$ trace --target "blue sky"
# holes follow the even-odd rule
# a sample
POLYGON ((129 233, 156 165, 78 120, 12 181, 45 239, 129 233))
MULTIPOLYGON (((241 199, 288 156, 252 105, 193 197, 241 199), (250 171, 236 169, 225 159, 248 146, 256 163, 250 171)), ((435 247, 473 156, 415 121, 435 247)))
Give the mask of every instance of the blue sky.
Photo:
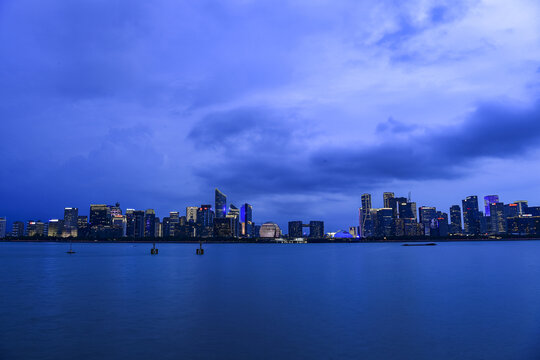
POLYGON ((325 219, 329 231, 356 225, 360 194, 371 191, 375 206, 381 206, 383 190, 406 196, 409 190, 419 205, 433 205, 445 211, 468 195, 499 194, 504 202, 526 199, 540 205, 540 4, 536 1, 279 1, 46 1, 7 0, 0 2, 0 103, 2 175, 0 179, 0 216, 8 216, 8 221, 62 217, 64 206, 76 206, 86 215, 90 203, 121 203, 123 208, 155 208, 159 217, 194 204, 213 203, 213 189, 218 186, 234 204, 253 203, 256 223, 272 220, 285 227, 287 220, 325 219))

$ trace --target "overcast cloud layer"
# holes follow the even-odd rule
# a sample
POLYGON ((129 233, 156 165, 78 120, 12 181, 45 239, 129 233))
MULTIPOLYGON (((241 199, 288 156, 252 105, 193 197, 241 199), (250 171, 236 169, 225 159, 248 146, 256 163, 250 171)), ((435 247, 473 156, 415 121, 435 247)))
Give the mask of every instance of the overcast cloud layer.
POLYGON ((444 210, 468 195, 500 194, 504 202, 526 199, 540 205, 540 4, 534 0, 446 1, 188 1, 4 1, 0 2, 0 106, 2 175, 0 179, 0 216, 8 216, 8 221, 62 217, 63 206, 76 206, 87 215, 89 203, 121 203, 124 208, 155 208, 160 217, 186 206, 213 203, 213 189, 218 186, 234 204, 253 203, 256 223, 272 220, 285 227, 288 220, 325 219, 328 231, 355 225, 361 192, 373 192, 375 206, 382 206, 382 190, 411 196, 421 205, 433 205, 444 210))

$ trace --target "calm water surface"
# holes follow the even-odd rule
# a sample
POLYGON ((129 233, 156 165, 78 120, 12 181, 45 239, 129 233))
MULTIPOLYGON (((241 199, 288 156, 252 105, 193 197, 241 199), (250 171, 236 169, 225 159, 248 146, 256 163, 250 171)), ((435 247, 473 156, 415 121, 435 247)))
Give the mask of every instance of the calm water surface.
POLYGON ((76 255, 66 255, 67 245, 51 243, 0 243, 0 359, 280 359, 284 358, 327 359, 540 359, 540 241, 443 243, 432 247, 404 247, 399 244, 301 244, 297 245, 225 244, 207 245, 205 256, 195 256, 195 244, 159 244, 159 256, 149 255, 150 244, 75 244, 76 255))

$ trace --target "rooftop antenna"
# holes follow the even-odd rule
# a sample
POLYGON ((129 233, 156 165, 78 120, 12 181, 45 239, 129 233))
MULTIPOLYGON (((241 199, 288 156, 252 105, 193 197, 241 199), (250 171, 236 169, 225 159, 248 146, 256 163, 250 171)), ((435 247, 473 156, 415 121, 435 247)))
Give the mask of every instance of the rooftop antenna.
POLYGON ((411 191, 409 191, 408 194, 408 202, 411 202, 411 191))

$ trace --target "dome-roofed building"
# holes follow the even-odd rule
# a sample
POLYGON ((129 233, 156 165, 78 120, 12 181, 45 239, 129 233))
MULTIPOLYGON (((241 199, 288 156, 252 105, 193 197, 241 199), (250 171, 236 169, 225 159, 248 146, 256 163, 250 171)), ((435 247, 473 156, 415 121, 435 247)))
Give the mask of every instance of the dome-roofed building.
POLYGON ((281 236, 281 230, 278 225, 272 222, 267 222, 263 224, 262 224, 259 232, 259 236, 262 238, 277 238, 281 236))
POLYGON ((343 230, 340 230, 335 233, 331 234, 332 238, 342 239, 345 238, 353 238, 353 235, 348 232, 343 230))

